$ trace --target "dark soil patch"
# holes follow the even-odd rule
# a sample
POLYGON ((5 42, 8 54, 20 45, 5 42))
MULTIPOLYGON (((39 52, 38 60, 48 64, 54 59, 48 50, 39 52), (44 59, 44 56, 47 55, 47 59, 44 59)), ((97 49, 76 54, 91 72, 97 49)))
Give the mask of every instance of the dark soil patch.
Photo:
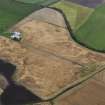
POLYGON ((33 94, 25 88, 21 86, 18 86, 14 84, 15 85, 11 85, 5 89, 5 90, 1 97, 1 101, 3 105, 21 105, 28 104, 32 103, 41 102, 41 99, 33 94))

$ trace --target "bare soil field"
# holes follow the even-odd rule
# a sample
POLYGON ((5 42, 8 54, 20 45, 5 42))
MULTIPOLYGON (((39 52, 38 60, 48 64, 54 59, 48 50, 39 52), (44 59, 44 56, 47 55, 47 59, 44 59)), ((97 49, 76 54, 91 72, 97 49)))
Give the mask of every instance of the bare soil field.
POLYGON ((80 78, 78 72, 79 74, 79 70, 80 66, 76 64, 83 64, 81 65, 87 64, 85 65, 90 64, 90 68, 93 62, 94 63, 104 62, 104 60, 105 56, 93 53, 92 52, 82 48, 81 47, 76 45, 72 40, 70 42, 68 38, 68 31, 67 33, 66 29, 58 28, 57 30, 57 27, 50 24, 37 21, 31 21, 29 22, 25 22, 27 23, 19 27, 19 31, 23 32, 25 36, 24 37, 22 42, 21 42, 23 46, 27 48, 31 51, 35 53, 34 56, 30 54, 26 60, 25 58, 25 64, 28 65, 27 70, 30 71, 25 73, 27 74, 21 74, 24 76, 20 77, 21 72, 21 69, 20 71, 18 70, 16 74, 18 74, 18 72, 20 72, 19 75, 15 76, 16 80, 16 82, 19 77, 19 83, 20 83, 29 89, 33 92, 38 94, 40 96, 49 96, 54 93, 55 93, 61 88, 62 88, 71 83, 71 82, 80 78), (70 60, 69 62, 63 58, 70 60), (33 58, 31 60, 29 57, 29 56, 33 58), (33 61, 34 63, 34 65, 30 65, 32 64, 33 61), (36 82, 37 83, 33 84, 35 80, 36 82), (36 51, 36 49, 38 50, 40 51, 36 51), (58 32, 55 31, 58 30, 58 32), (76 73, 77 75, 77 76, 75 75, 76 73), (52 89, 50 88, 53 87, 52 89))
POLYGON ((13 77, 17 84, 25 86, 28 89, 36 95, 41 96, 39 97, 44 98, 50 96, 51 96, 66 86, 79 78, 79 73, 81 66, 65 60, 49 54, 36 49, 33 50, 35 51, 32 51, 24 47, 20 44, 10 40, 6 38, 0 37, 0 58, 13 64, 16 65, 16 72, 13 77))
POLYGON ((34 48, 38 48, 51 53, 64 57, 68 59, 70 59, 78 62, 78 61, 83 64, 85 64, 91 62, 105 62, 105 55, 103 54, 99 54, 91 51, 87 49, 80 46, 72 40, 67 29, 55 26, 56 25, 48 24, 48 23, 35 20, 31 21, 29 21, 23 24, 18 26, 16 29, 18 31, 22 32, 24 36, 23 40, 22 41, 23 44, 30 45, 34 50, 34 48))
POLYGON ((68 91, 66 96, 66 94, 62 97, 57 100, 56 100, 54 105, 105 105, 105 93, 104 95, 105 91, 105 85, 103 85, 94 80, 89 80, 91 81, 84 86, 73 93, 71 94, 70 95, 68 91))
POLYGON ((15 26, 12 30, 15 31, 19 31, 23 34, 23 38, 20 44, 19 45, 27 51, 19 56, 23 57, 22 58, 22 62, 21 63, 22 69, 17 69, 17 71, 14 76, 14 80, 19 84, 23 85, 24 86, 32 92, 37 95, 44 99, 48 99, 49 97, 53 96, 59 91, 60 91, 71 84, 75 81, 81 79, 81 73, 83 75, 82 76, 86 76, 92 73, 93 71, 98 70, 103 66, 105 66, 105 54, 103 54, 97 53, 82 47, 73 41, 67 29, 68 28, 65 28, 59 27, 53 24, 48 23, 44 21, 40 21, 35 19, 30 20, 30 16, 29 19, 27 18, 15 26), (88 70, 84 69, 84 67, 88 67, 88 70), (83 71, 88 71, 86 72, 83 71))

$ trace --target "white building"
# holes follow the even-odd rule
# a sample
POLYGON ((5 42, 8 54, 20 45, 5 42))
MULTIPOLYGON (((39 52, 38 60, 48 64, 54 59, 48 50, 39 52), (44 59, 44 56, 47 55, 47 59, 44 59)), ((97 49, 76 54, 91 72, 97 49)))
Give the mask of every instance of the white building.
POLYGON ((21 40, 22 37, 20 32, 12 32, 11 39, 15 40, 19 40, 17 41, 21 40))

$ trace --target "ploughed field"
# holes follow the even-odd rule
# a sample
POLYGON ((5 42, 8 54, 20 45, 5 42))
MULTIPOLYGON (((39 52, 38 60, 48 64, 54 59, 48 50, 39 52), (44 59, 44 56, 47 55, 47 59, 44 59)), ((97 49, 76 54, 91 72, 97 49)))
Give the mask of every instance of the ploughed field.
POLYGON ((105 105, 105 93, 104 95, 105 91, 105 86, 102 82, 102 84, 99 82, 95 80, 92 79, 87 82, 89 83, 82 84, 82 86, 78 89, 71 93, 71 91, 68 91, 63 95, 57 99, 56 99, 55 103, 57 103, 54 105, 105 105))
POLYGON ((74 36, 78 42, 79 42, 87 47, 91 48, 98 51, 104 51, 105 53, 105 28, 104 30, 105 24, 105 5, 101 5, 103 6, 100 6, 97 8, 95 10, 91 15, 87 21, 79 28, 75 34, 75 36, 74 36))

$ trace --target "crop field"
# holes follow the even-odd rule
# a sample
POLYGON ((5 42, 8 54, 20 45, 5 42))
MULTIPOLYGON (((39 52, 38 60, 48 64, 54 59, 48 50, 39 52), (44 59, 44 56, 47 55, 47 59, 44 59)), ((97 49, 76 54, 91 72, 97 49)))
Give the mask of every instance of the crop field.
POLYGON ((71 2, 63 1, 61 1, 51 6, 52 7, 54 7, 62 10, 65 14, 72 28, 73 30, 74 28, 74 32, 84 21, 85 23, 85 21, 90 15, 93 11, 93 9, 78 5, 79 4, 75 4, 71 2))
POLYGON ((93 13, 86 22, 87 23, 85 23, 79 28, 75 34, 76 35, 75 38, 80 42, 84 44, 88 47, 99 51, 105 51, 105 28, 104 30, 105 26, 105 5, 103 5, 95 9, 95 11, 93 13))
POLYGON ((101 4, 105 3, 105 0, 68 0, 66 1, 71 1, 78 4, 89 7, 94 8, 101 4))

